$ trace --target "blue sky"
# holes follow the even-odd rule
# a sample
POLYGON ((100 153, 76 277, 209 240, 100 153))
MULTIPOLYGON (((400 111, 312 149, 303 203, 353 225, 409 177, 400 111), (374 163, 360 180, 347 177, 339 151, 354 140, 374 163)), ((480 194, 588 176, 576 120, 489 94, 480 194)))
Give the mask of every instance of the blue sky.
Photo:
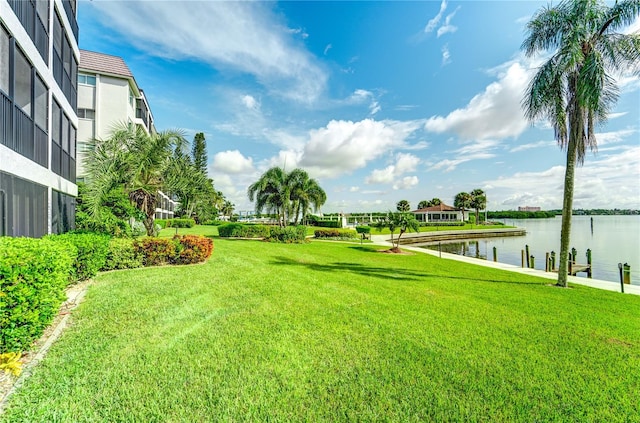
MULTIPOLYGON (((206 133, 210 174, 216 185, 240 210, 253 210, 245 191, 269 166, 302 167, 320 182, 329 197, 322 212, 387 211, 404 198, 415 208, 419 201, 436 197, 451 205, 456 193, 481 188, 487 192, 489 210, 508 210, 527 205, 561 209, 565 157, 546 122, 527 123, 520 106, 524 88, 543 58, 528 59, 520 52, 526 21, 547 2, 508 1, 314 2, 122 1, 98 0, 79 2, 80 48, 123 57, 147 96, 158 129, 182 128, 190 141, 196 131, 206 133)), ((584 167, 577 169, 574 208, 640 208, 640 77, 620 74, 621 96, 607 123, 597 133, 599 152, 587 156, 584 167)), ((640 30, 639 19, 627 31, 640 30)))

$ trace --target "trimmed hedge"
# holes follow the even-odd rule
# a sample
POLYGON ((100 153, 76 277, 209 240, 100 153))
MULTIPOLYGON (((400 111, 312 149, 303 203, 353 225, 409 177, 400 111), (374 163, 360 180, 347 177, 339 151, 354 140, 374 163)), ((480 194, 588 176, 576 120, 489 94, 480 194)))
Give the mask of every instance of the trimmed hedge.
POLYGON ((238 223, 229 223, 218 226, 218 232, 220 237, 258 238, 268 238, 272 230, 277 227, 272 227, 265 225, 244 224, 238 223))
POLYGON ((175 228, 190 228, 194 227, 196 223, 194 219, 187 219, 175 218, 173 219, 168 219, 166 222, 166 226, 164 227, 170 228, 168 227, 175 228))
POLYGON ((272 242, 293 243, 301 243, 306 242, 306 227, 302 225, 297 226, 280 227, 276 226, 272 227, 271 226, 269 236, 264 240, 272 242))
POLYGON ((109 241, 109 248, 105 263, 105 264, 101 270, 112 270, 123 269, 138 268, 143 266, 143 255, 135 248, 131 239, 126 239, 114 238, 109 241))
POLYGON ((313 225, 318 227, 335 228, 342 228, 342 221, 340 220, 316 220, 313 224, 313 225))
POLYGON ((59 235, 48 235, 44 237, 53 241, 75 246, 77 250, 77 254, 71 274, 71 282, 83 281, 94 277, 100 269, 104 267, 109 249, 109 244, 110 236, 104 234, 90 233, 67 233, 59 235))
POLYGON ((359 234, 370 234, 371 232, 371 227, 369 226, 356 226, 356 232, 359 234))
POLYGON ((420 226, 423 227, 439 227, 437 226, 452 227, 465 226, 465 222, 420 222, 420 226))
POLYGON ((315 238, 324 239, 330 238, 331 239, 357 239, 357 233, 355 230, 347 229, 319 229, 314 231, 315 238))
POLYGON ((151 266, 169 264, 191 264, 206 261, 210 256, 213 250, 213 240, 204 236, 194 235, 187 235, 183 236, 177 235, 171 239, 163 238, 146 238, 134 241, 134 248, 138 254, 142 255, 144 266, 151 266))
POLYGON ((65 291, 77 251, 72 244, 54 242, 48 239, 16 238, 1 237, 0 242, 0 353, 10 351, 21 351, 27 349, 31 343, 41 335, 44 330, 52 321, 65 298, 65 291))

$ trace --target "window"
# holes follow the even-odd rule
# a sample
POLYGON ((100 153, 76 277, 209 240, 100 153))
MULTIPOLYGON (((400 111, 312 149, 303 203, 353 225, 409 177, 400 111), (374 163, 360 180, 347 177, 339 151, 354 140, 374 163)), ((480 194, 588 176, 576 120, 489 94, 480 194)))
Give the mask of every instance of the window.
POLYGON ((52 122, 52 141, 59 145, 61 144, 61 129, 60 125, 61 119, 61 109, 59 105, 55 100, 52 103, 52 118, 51 116, 52 122))
POLYGON ((135 99, 134 96, 133 92, 130 87, 129 90, 129 102, 132 107, 135 107, 134 100, 135 99))
POLYGON ((23 110, 28 116, 32 116, 31 109, 32 79, 32 70, 31 65, 27 60, 22 52, 16 49, 15 53, 15 87, 14 100, 15 104, 23 110))
POLYGON ((0 24, 0 88, 5 94, 9 95, 9 71, 10 43, 10 39, 9 35, 0 24))
POLYGON ((69 154, 72 159, 75 159, 76 155, 76 130, 71 124, 69 127, 69 154))
POLYGON ((85 109, 79 108, 77 114, 78 114, 78 118, 85 119, 89 119, 94 120, 95 118, 95 110, 91 109, 85 109))
POLYGON ((81 85, 82 84, 94 86, 96 85, 96 77, 91 75, 82 74, 78 74, 78 81, 81 85))
POLYGON ((35 79, 35 123, 43 130, 47 131, 48 107, 48 89, 38 75, 35 79))
POLYGON ((48 31, 49 4, 49 0, 36 0, 36 7, 37 15, 39 16, 40 20, 47 30, 48 31))
POLYGON ((64 152, 69 152, 69 121, 66 115, 62 114, 62 128, 61 135, 62 147, 64 152))

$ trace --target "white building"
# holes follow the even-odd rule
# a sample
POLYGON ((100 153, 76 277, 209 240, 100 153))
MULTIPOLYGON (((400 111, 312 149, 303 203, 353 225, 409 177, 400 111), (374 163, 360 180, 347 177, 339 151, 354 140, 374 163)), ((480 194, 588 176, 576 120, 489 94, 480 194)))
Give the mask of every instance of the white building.
MULTIPOLYGON (((146 133, 151 134, 156 132, 154 125, 153 117, 143 90, 139 88, 131 71, 122 58, 101 53, 84 50, 80 50, 80 61, 78 75, 78 116, 79 120, 78 135, 78 159, 77 178, 79 182, 85 179, 84 161, 87 150, 91 142, 95 139, 99 140, 108 138, 116 125, 124 123, 134 124, 142 128, 146 133)), ((156 218, 172 218, 176 203, 160 191, 156 213, 156 218)))
POLYGON ((412 211, 416 218, 420 222, 431 222, 435 223, 450 222, 461 222, 469 219, 468 211, 466 210, 462 211, 460 210, 442 203, 442 204, 412 211))
POLYGON ((76 130, 78 122, 76 113, 78 56, 76 0, 0 0, 0 235, 40 237, 44 234, 66 232, 74 227, 76 186, 76 130))

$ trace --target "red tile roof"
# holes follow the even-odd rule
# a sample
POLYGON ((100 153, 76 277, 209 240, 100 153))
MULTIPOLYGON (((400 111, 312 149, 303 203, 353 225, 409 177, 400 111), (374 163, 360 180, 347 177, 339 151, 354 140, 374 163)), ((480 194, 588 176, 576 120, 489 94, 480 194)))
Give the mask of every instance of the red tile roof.
POLYGON ((117 75, 125 77, 133 78, 133 75, 124 61, 121 57, 109 55, 101 53, 84 50, 80 50, 80 58, 79 69, 114 75, 117 75))
POLYGON ((414 210, 413 213, 417 213, 436 212, 458 211, 459 211, 459 209, 449 206, 443 203, 440 204, 440 205, 414 210))

